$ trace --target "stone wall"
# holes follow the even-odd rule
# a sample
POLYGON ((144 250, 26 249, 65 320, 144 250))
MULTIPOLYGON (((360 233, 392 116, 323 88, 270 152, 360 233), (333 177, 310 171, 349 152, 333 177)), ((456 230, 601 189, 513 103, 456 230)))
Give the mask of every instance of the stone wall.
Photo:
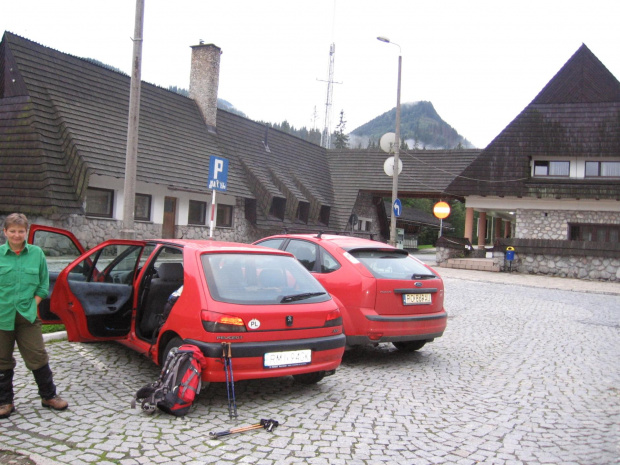
POLYGON ((559 239, 564 240, 568 239, 568 223, 619 224, 620 224, 620 212, 598 211, 551 210, 536 210, 522 209, 517 211, 515 238, 540 239, 559 239))
POLYGON ((505 259, 503 252, 493 252, 493 261, 498 263, 503 271, 510 269, 518 272, 530 274, 539 274, 558 277, 620 282, 620 258, 572 256, 561 256, 549 254, 530 254, 516 253, 511 265, 505 259))
MULTIPOLYGON (((85 248, 89 249, 108 239, 117 239, 121 237, 120 233, 123 222, 113 219, 93 218, 80 215, 57 215, 49 217, 28 217, 30 224, 39 224, 67 230, 73 233, 85 248)), ((214 229, 214 240, 250 243, 264 236, 245 219, 244 200, 238 197, 233 212, 233 226, 229 228, 218 227, 214 229)), ((161 238, 162 232, 162 224, 156 223, 135 221, 134 226, 136 240, 141 240, 161 238)), ((175 237, 187 239, 209 239, 209 225, 201 226, 176 226, 175 237)), ((4 222, 4 216, 0 216, 0 223, 4 222)), ((1 234, 0 243, 4 243, 4 238, 1 234)))

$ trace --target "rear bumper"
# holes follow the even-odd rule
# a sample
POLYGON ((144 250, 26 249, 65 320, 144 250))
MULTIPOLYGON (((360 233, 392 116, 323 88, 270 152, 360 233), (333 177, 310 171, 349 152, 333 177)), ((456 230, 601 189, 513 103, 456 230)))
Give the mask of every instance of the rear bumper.
MULTIPOLYGON (((340 365, 346 342, 345 334, 339 334, 333 336, 317 338, 283 341, 231 343, 231 360, 234 371, 234 380, 260 379, 286 376, 323 371, 324 372, 334 372, 340 365), (265 353, 291 351, 312 349, 312 360, 310 364, 289 366, 277 368, 265 368, 263 362, 265 353)), ((222 343, 209 343, 188 339, 183 342, 198 346, 206 356, 207 366, 202 372, 202 379, 206 382, 226 382, 226 377, 222 355, 222 343)))
MULTIPOLYGON (((233 358, 256 357, 263 357, 265 353, 310 349, 314 352, 318 352, 343 348, 345 345, 345 338, 344 334, 339 334, 334 336, 315 338, 290 340, 280 341, 231 343, 231 353, 233 358)), ((209 343, 197 340, 187 339, 185 343, 195 345, 201 349, 204 355, 208 358, 222 358, 222 343, 209 343)))
POLYGON ((423 340, 431 341, 435 338, 442 336, 447 326, 447 312, 444 310, 437 313, 422 315, 389 316, 373 314, 365 315, 366 324, 363 331, 360 331, 356 334, 347 334, 347 346, 363 345, 387 342, 397 342, 423 340))

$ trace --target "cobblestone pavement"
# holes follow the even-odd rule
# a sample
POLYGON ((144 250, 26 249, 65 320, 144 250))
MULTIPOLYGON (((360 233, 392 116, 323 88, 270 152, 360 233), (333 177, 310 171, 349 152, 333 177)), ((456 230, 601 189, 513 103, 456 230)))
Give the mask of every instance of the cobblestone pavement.
MULTIPOLYGON (((211 385, 200 397, 191 413, 182 420, 158 413, 151 416, 129 407, 135 390, 157 378, 159 369, 145 358, 116 343, 79 344, 60 341, 47 343, 61 395, 71 403, 68 412, 54 412, 41 408, 32 379, 20 359, 16 375, 16 413, 0 423, 0 450, 22 454, 38 464, 274 464, 529 464, 620 465, 620 293, 592 290, 571 291, 571 279, 555 289, 518 285, 506 277, 503 282, 476 281, 478 274, 445 272, 446 306, 450 315, 445 335, 414 354, 400 353, 390 343, 347 352, 337 373, 314 386, 297 385, 289 378, 235 383, 239 416, 235 422, 228 419, 225 385, 211 385), (261 429, 210 440, 208 433, 256 423, 263 417, 284 423, 271 433, 261 429)), ((0 451, 0 463, 33 463, 4 461, 0 451)))

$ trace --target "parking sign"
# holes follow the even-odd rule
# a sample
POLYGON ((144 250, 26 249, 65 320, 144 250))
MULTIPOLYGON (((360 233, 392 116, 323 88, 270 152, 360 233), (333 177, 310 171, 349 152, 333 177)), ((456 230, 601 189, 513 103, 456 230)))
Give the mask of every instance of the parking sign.
POLYGON ((227 191, 228 160, 224 158, 214 156, 210 156, 209 173, 208 185, 208 189, 222 191, 227 191))

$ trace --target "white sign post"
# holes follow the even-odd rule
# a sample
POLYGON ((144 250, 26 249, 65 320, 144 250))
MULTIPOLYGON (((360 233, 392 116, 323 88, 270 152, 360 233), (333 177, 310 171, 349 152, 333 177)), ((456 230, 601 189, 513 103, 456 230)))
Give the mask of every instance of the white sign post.
POLYGON ((212 196, 209 235, 210 239, 213 237, 213 233, 216 207, 217 207, 216 200, 216 191, 221 191, 225 192, 227 188, 228 160, 220 157, 212 156, 210 158, 209 171, 208 188, 212 190, 212 196))

